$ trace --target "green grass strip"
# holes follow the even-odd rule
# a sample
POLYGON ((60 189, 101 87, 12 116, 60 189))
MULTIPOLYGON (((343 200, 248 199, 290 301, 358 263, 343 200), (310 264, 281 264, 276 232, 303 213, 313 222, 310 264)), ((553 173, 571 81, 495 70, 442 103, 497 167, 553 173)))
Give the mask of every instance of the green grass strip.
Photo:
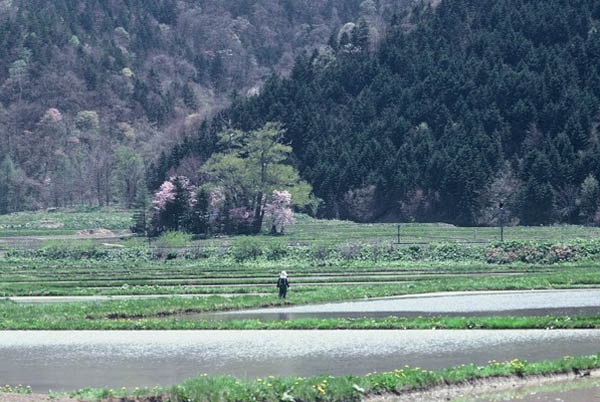
POLYGON ((202 375, 170 388, 138 389, 132 392, 125 389, 115 390, 82 389, 71 393, 72 397, 98 399, 136 397, 141 399, 152 395, 154 402, 194 402, 291 401, 350 402, 359 401, 370 395, 388 393, 400 395, 406 392, 416 390, 426 390, 436 386, 457 384, 487 378, 516 376, 521 377, 567 373, 583 373, 587 371, 600 368, 600 354, 574 357, 568 356, 558 360, 535 362, 516 359, 504 362, 491 361, 486 365, 480 366, 468 364, 436 371, 407 366, 390 372, 368 374, 364 376, 347 376, 335 377, 324 375, 306 378, 300 377, 268 377, 255 380, 243 380, 230 376, 212 376, 202 375))
POLYGON ((0 329, 5 330, 207 330, 292 330, 375 329, 398 329, 402 330, 419 329, 579 329, 600 329, 600 315, 587 317, 549 316, 513 317, 396 317, 374 318, 330 318, 326 319, 312 318, 285 320, 262 321, 257 319, 222 321, 198 319, 194 320, 183 317, 153 318, 91 319, 83 317, 72 317, 65 320, 34 317, 15 317, 0 321, 0 329))

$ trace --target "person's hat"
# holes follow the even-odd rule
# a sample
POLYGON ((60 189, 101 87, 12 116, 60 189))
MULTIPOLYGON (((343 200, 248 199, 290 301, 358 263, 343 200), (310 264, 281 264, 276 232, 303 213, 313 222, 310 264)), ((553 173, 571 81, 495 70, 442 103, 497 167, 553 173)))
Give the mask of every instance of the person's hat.
POLYGON ((280 275, 280 277, 287 277, 287 275, 286 271, 282 271, 280 275))

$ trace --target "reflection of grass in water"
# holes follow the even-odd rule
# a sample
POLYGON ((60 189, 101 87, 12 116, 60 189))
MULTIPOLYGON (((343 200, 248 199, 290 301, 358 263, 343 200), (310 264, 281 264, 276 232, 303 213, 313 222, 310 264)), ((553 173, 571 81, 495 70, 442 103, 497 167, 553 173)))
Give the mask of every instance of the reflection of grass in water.
POLYGON ((550 384, 523 386, 501 392, 492 393, 486 393, 468 396, 462 396, 451 401, 455 402, 493 402, 502 401, 521 400, 533 394, 548 393, 566 392, 594 388, 598 388, 599 391, 596 399, 600 400, 600 378, 585 379, 568 380, 550 384))

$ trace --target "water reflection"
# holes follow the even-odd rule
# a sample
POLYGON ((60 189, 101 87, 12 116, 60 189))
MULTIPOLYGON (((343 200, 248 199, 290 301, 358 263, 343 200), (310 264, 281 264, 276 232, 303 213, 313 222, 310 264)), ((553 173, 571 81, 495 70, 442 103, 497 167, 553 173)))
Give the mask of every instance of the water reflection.
POLYGON ((280 317, 297 318, 369 318, 394 316, 399 317, 438 316, 532 316, 555 315, 587 316, 600 315, 600 290, 596 289, 578 290, 526 291, 451 294, 409 295, 390 298, 300 306, 282 307, 231 312, 219 314, 192 316, 187 318, 194 319, 222 320, 247 319, 275 320, 280 317), (288 316, 281 316, 284 312, 288 316))
MULTIPOLYGON (((242 311, 233 313, 195 313, 178 315, 177 318, 182 320, 203 321, 260 320, 264 321, 287 320, 310 318, 322 319, 337 318, 347 318, 351 319, 370 318, 405 317, 488 317, 489 315, 506 317, 511 316, 521 317, 528 316, 566 315, 573 316, 595 316, 600 315, 599 309, 595 307, 575 307, 573 308, 541 309, 528 309, 495 311, 491 313, 487 311, 456 312, 438 311, 393 311, 347 312, 341 311, 319 312, 271 312, 267 309, 260 312, 246 312, 242 311)), ((166 320, 172 320, 173 316, 162 317, 166 320)))
POLYGON ((200 374, 231 374, 239 377, 254 378, 270 375, 283 376, 308 376, 320 374, 343 375, 362 375, 374 371, 389 371, 408 364, 429 369, 438 369, 472 362, 481 365, 490 360, 502 361, 518 358, 534 361, 559 358, 566 355, 583 355, 597 353, 600 342, 600 331, 586 330, 454 331, 419 331, 374 330, 249 331, 0 331, 0 378, 4 383, 31 385, 35 391, 70 390, 86 386, 105 387, 170 385, 200 374))

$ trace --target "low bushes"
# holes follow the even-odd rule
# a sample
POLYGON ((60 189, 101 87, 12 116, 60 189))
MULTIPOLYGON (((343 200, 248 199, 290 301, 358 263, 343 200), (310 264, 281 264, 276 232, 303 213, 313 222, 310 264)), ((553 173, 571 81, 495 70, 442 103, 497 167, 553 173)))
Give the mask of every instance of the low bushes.
POLYGON ((149 247, 144 244, 134 244, 127 247, 114 248, 91 241, 79 241, 75 242, 55 241, 46 242, 42 248, 35 250, 8 250, 5 255, 11 257, 41 257, 51 259, 87 259, 110 260, 134 258, 144 260, 179 259, 211 259, 228 260, 239 263, 254 261, 298 261, 320 265, 342 264, 352 262, 466 262, 496 264, 522 263, 529 264, 550 264, 576 262, 593 262, 600 261, 600 240, 587 240, 562 243, 550 243, 519 241, 490 244, 486 246, 449 243, 403 246, 354 242, 341 244, 329 244, 321 241, 306 245, 291 245, 284 239, 266 239, 259 236, 244 236, 233 239, 229 245, 205 246, 193 243, 185 234, 169 232, 155 242, 156 247, 149 247))
POLYGON ((250 260, 254 260, 263 254, 263 247, 254 237, 241 237, 232 242, 231 246, 229 251, 231 256, 234 260, 238 262, 242 262, 250 260))
POLYGON ((503 264, 517 262, 543 264, 549 264, 580 261, 584 260, 597 261, 600 259, 600 241, 596 240, 582 240, 572 242, 555 244, 551 243, 527 242, 514 242, 496 243, 491 245, 486 248, 486 263, 503 264))

